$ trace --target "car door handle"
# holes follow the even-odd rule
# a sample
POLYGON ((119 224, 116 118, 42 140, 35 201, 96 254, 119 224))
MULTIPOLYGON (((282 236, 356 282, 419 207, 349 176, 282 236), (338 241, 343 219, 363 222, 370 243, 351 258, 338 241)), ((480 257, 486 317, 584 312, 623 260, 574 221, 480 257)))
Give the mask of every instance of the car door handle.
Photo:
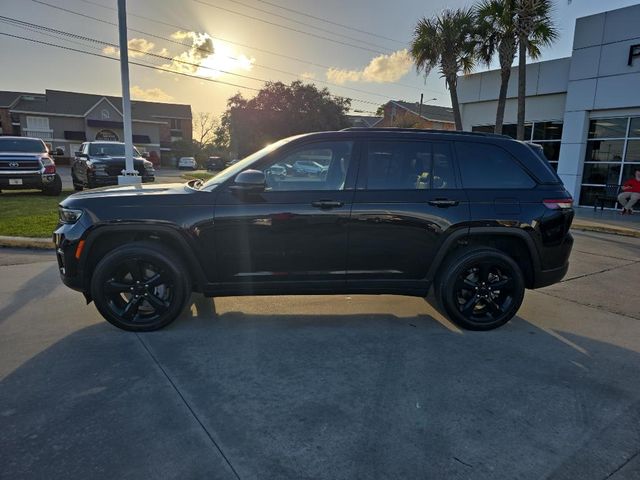
POLYGON ((455 200, 445 199, 436 199, 428 201, 428 204, 434 206, 441 208, 446 208, 459 205, 459 201, 455 200))
POLYGON ((325 200, 321 200, 319 201, 315 201, 311 203, 312 206, 316 208, 325 209, 329 209, 342 207, 345 203, 338 201, 325 200))

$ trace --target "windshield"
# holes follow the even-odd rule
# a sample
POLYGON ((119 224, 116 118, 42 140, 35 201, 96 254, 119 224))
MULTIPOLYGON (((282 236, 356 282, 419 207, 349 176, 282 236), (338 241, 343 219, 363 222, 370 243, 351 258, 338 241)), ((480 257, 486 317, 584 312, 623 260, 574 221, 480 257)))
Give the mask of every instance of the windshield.
POLYGON ((257 161, 283 145, 301 136, 301 134, 283 139, 279 141, 269 145, 262 149, 248 156, 220 172, 203 184, 201 188, 205 188, 212 185, 220 184, 233 177, 245 169, 253 163, 257 161))
MULTIPOLYGON (((124 144, 117 143, 107 144, 96 143, 90 144, 89 151, 89 155, 94 156, 125 156, 125 149, 124 144)), ((140 154, 134 146, 133 152, 135 156, 139 158, 140 154)))
POLYGON ((42 141, 34 139, 24 139, 4 138, 0 138, 0 151, 5 152, 35 153, 46 153, 47 151, 45 144, 42 141))

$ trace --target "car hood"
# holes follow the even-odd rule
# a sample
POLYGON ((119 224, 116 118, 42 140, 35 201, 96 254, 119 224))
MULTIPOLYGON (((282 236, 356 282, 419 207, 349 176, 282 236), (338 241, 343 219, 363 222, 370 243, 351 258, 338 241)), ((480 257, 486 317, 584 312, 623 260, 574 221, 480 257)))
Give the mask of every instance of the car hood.
POLYGON ((148 184, 112 186, 78 192, 66 198, 60 205, 71 208, 95 201, 103 202, 121 200, 116 203, 127 204, 131 200, 137 203, 144 198, 157 198, 168 195, 182 195, 194 191, 182 183, 172 183, 168 184, 148 184))

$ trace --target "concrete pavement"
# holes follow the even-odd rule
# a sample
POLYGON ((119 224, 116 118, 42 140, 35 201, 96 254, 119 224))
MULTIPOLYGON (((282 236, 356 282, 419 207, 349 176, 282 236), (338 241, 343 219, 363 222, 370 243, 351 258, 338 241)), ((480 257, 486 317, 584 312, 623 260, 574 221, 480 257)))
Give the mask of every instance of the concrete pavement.
POLYGON ((640 280, 640 240, 594 233, 577 233, 571 269, 564 283, 528 293, 517 318, 499 330, 485 333, 459 331, 419 298, 383 296, 251 297, 208 300, 195 297, 190 311, 164 331, 138 335, 117 330, 101 319, 93 305, 85 305, 82 296, 61 286, 51 252, 0 250, 0 476, 4 478, 99 478, 386 479, 393 478, 512 479, 627 479, 640 477, 640 316, 637 293, 640 280))

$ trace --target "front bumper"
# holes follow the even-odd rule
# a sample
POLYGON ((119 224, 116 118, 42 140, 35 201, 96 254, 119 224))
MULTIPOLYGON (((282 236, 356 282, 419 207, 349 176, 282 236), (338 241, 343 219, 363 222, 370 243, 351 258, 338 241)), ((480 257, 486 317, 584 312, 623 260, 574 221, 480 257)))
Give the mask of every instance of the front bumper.
POLYGON ((14 173, 8 173, 2 172, 0 175, 0 190, 12 190, 35 189, 40 189, 52 182, 55 177, 55 174, 43 174, 39 172, 29 173, 22 172, 14 173))
POLYGON ((76 253, 79 243, 82 239, 82 235, 86 230, 86 225, 82 224, 83 217, 75 224, 60 224, 53 234, 53 239, 60 276, 63 283, 70 288, 85 293, 88 291, 88 287, 85 283, 85 276, 82 267, 81 258, 76 258, 76 253))
MULTIPOLYGON (((106 176, 94 175, 89 177, 88 181, 91 188, 97 187, 110 186, 118 185, 118 176, 106 176)), ((142 183, 150 183, 155 182, 155 175, 142 175, 142 183)))

